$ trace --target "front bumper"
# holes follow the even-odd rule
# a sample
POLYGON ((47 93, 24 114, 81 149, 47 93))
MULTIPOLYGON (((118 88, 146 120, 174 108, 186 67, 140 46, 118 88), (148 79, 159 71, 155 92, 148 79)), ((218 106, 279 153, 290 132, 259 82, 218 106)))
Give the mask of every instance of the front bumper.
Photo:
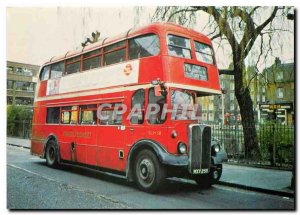
MULTIPOLYGON (((166 153, 164 153, 160 158, 161 162, 166 165, 177 167, 184 167, 188 168, 189 160, 189 156, 187 155, 178 155, 178 156, 166 153)), ((211 165, 214 166, 221 164, 224 162, 226 162, 228 160, 226 152, 222 149, 217 153, 216 152, 215 156, 211 156, 211 161, 212 161, 211 165)))

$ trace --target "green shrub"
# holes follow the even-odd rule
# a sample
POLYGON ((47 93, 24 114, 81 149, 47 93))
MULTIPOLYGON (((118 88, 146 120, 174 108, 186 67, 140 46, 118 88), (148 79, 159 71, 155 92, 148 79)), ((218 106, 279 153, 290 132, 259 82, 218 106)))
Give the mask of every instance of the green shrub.
POLYGON ((12 136, 18 136, 18 131, 19 133, 21 123, 25 120, 26 121, 32 120, 33 112, 32 108, 30 108, 22 106, 9 105, 8 107, 7 105, 7 135, 12 136))
POLYGON ((276 148, 276 163, 289 163, 293 162, 294 158, 294 128, 286 125, 282 125, 278 123, 271 122, 267 122, 267 123, 259 125, 257 132, 258 136, 259 143, 261 155, 263 160, 268 160, 272 162, 273 150, 274 144, 276 148))

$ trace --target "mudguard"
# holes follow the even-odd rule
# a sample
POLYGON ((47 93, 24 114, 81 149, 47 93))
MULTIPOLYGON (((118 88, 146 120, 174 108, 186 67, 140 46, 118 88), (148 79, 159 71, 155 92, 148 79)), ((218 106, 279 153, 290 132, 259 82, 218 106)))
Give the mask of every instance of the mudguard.
POLYGON ((142 139, 144 140, 139 140, 138 142, 134 143, 130 150, 128 154, 127 161, 126 172, 126 176, 131 182, 132 178, 131 171, 131 167, 133 160, 132 158, 136 151, 137 152, 141 147, 144 148, 151 148, 155 153, 161 163, 166 165, 179 166, 177 167, 183 166, 187 166, 188 164, 188 156, 186 155, 176 156, 168 153, 166 149, 158 143, 152 140, 146 139, 142 139))
POLYGON ((45 152, 48 141, 52 139, 56 142, 56 149, 58 153, 57 154, 58 158, 58 162, 60 162, 60 151, 58 141, 58 139, 55 134, 51 133, 44 141, 43 146, 43 153, 41 157, 44 158, 45 158, 45 152))
MULTIPOLYGON (((220 144, 220 151, 211 156, 212 158, 213 165, 218 165, 223 163, 221 162, 226 162, 228 159, 227 154, 223 148, 222 148, 220 144)), ((216 141, 212 141, 211 143, 211 147, 214 147, 212 146, 219 143, 216 141)))

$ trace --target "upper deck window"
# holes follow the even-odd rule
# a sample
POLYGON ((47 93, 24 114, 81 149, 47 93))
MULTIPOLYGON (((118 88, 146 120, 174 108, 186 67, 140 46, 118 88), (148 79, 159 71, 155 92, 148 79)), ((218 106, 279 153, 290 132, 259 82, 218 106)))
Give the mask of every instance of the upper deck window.
POLYGON ((66 74, 70 74, 78 72, 80 72, 80 63, 81 57, 79 56, 77 56, 70 59, 67 59, 66 62, 66 74))
POLYGON ((126 45, 125 41, 122 41, 108 46, 103 48, 105 53, 104 56, 104 65, 108 65, 125 61, 126 59, 126 45))
POLYGON ((51 79, 53 79, 58 78, 62 76, 64 70, 64 66, 65 66, 63 61, 61 62, 56 63, 52 65, 51 66, 51 79))
POLYGON ((160 52, 159 39, 157 35, 153 34, 147 34, 149 35, 145 35, 129 39, 129 48, 128 50, 129 60, 136 59, 144 57, 152 56, 156 55, 160 52))
POLYGON ((50 66, 48 65, 49 66, 45 66, 42 70, 40 74, 40 79, 41 81, 46 80, 50 79, 49 78, 49 76, 50 66))
POLYGON ((187 38, 182 37, 169 34, 167 38, 168 42, 168 49, 169 55, 174 56, 176 56, 191 59, 191 51, 190 40, 187 38))
POLYGON ((83 57, 83 71, 92 69, 97 68, 101 66, 101 51, 99 48, 98 50, 92 51, 84 54, 83 57))
POLYGON ((210 64, 212 64, 214 63, 213 56, 213 51, 211 47, 205 44, 195 41, 195 45, 196 55, 197 60, 203 62, 210 64))

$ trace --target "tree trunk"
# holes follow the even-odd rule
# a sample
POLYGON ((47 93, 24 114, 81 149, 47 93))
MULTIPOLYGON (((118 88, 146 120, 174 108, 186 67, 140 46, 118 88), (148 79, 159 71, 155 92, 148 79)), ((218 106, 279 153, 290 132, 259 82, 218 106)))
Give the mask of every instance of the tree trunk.
POLYGON ((249 88, 244 86, 243 85, 243 65, 242 65, 238 63, 234 65, 234 71, 235 91, 235 95, 237 99, 240 108, 240 112, 242 120, 243 131, 244 137, 245 152, 245 156, 247 159, 256 158, 260 157, 260 156, 256 131, 255 124, 253 107, 253 103, 250 94, 249 88))

